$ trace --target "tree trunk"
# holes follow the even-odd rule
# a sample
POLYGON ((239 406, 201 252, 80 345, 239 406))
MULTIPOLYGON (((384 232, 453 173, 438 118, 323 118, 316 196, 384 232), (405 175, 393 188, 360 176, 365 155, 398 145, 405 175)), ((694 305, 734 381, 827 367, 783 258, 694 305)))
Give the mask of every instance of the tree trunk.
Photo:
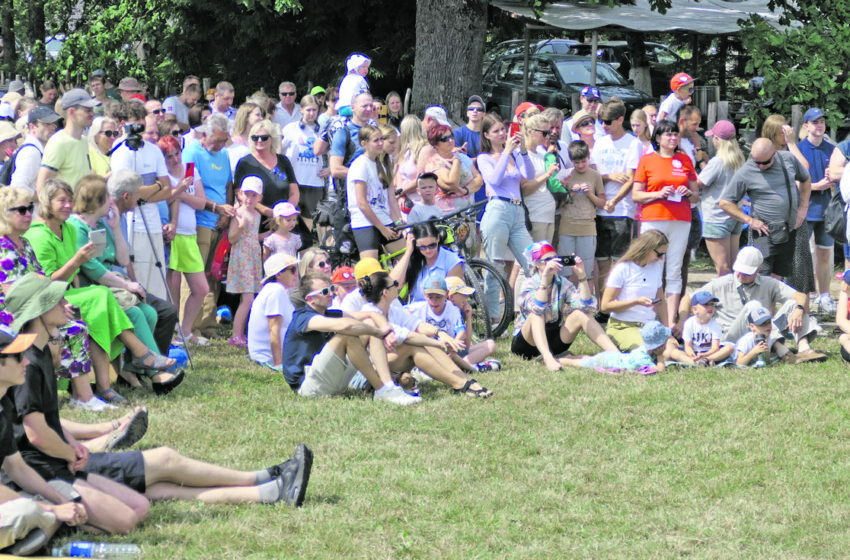
POLYGON ((653 91, 650 68, 649 64, 645 55, 646 51, 646 47, 645 42, 641 33, 627 33, 627 42, 631 59, 631 66, 626 73, 622 68, 618 69, 623 76, 632 80, 635 88, 657 97, 658 93, 653 91))
POLYGON ((45 37, 46 26, 45 19, 44 3, 40 1, 32 1, 29 5, 29 18, 27 31, 29 44, 33 46, 32 56, 35 64, 40 65, 46 60, 45 37))
POLYGON ((466 122, 465 104, 470 95, 481 95, 482 66, 487 20, 487 0, 417 0, 416 29, 416 49, 413 82, 413 99, 411 112, 421 114, 428 105, 440 105, 445 108, 450 118, 460 123, 466 122))
POLYGON ((15 43, 14 24, 14 13, 13 2, 9 1, 4 1, 0 6, 0 28, 2 28, 3 48, 3 69, 8 73, 9 79, 14 79, 16 70, 17 56, 15 43))

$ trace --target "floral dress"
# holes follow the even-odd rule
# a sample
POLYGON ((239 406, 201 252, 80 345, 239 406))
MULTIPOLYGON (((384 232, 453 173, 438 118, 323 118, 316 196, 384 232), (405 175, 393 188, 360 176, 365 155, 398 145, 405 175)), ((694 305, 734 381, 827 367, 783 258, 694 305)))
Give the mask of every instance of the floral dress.
MULTIPOLYGON (((22 247, 20 251, 8 237, 2 236, 0 240, 0 324, 10 327, 14 320, 12 315, 5 310, 5 297, 2 285, 11 284, 26 274, 32 272, 44 275, 44 273, 36 258, 31 246, 26 239, 21 238, 22 247)), ((56 372, 58 377, 73 378, 90 373, 92 368, 88 345, 89 336, 87 325, 79 321, 71 321, 59 328, 60 334, 65 343, 61 351, 61 365, 56 372)))
POLYGON ((252 223, 232 246, 228 270, 226 290, 229 293, 239 294, 246 293, 258 293, 261 287, 262 275, 262 255, 258 235, 261 217, 259 213, 255 212, 252 223))

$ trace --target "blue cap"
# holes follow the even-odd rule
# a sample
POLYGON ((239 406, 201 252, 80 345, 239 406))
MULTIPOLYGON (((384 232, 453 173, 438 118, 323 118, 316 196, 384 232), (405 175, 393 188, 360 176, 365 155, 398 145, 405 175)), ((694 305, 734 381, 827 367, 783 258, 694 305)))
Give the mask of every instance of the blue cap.
POLYGON ((818 108, 811 108, 807 110, 804 116, 804 123, 816 120, 820 118, 824 117, 824 113, 818 108))
POLYGON ((769 311, 763 306, 753 308, 749 315, 749 322, 759 326, 763 325, 773 319, 769 311))
POLYGON ((707 291, 699 291, 692 296, 691 301, 692 305, 702 304, 703 305, 713 301, 717 302, 720 300, 707 291))
POLYGON ((671 329, 665 326, 658 321, 653 320, 645 323, 641 329, 641 336, 647 350, 653 350, 665 344, 671 335, 671 329))
POLYGON ((445 296, 448 291, 445 275, 441 272, 435 271, 428 276, 423 287, 423 292, 426 294, 439 294, 445 296))
POLYGON ((601 101, 601 96, 600 91, 597 86, 588 85, 583 88, 581 92, 581 96, 592 99, 600 99, 601 101))
POLYGON ((846 270, 843 275, 843 281, 848 284, 850 284, 850 270, 846 270))

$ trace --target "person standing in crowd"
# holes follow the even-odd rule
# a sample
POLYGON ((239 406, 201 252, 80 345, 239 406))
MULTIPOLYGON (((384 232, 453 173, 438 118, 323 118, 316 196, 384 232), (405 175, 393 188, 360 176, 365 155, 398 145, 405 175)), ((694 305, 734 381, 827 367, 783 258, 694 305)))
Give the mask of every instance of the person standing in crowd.
POLYGON ((277 104, 274 116, 274 120, 283 130, 289 123, 297 123, 301 118, 300 106, 296 102, 296 88, 294 83, 287 81, 283 81, 279 86, 279 94, 280 100, 277 104))
MULTIPOLYGON (((594 137, 599 138, 607 134, 597 116, 602 102, 599 88, 593 85, 587 85, 582 89, 580 97, 581 110, 593 117, 595 122, 594 137)), ((564 122, 561 134, 561 140, 566 144, 572 141, 581 139, 579 135, 575 130, 576 118, 576 114, 573 117, 564 122)))
POLYGON ((751 231, 751 243, 760 249, 764 257, 764 271, 777 277, 787 277, 793 274, 794 259, 788 257, 794 254, 795 241, 798 229, 806 218, 808 210, 811 185, 810 175, 803 165, 792 155, 781 151, 777 151, 770 139, 760 138, 754 142, 750 157, 735 174, 724 190, 718 203, 725 212, 737 220, 748 225, 751 231), (746 215, 737 205, 745 196, 749 196, 752 206, 751 215, 746 215), (799 181, 799 188, 795 188, 794 181, 799 181))
POLYGON ((235 91, 233 85, 225 81, 221 81, 216 86, 213 100, 210 104, 211 109, 213 114, 222 114, 231 121, 235 120, 236 110, 233 106, 235 91))
POLYGON ((94 116, 93 108, 100 104, 81 88, 74 88, 64 94, 61 101, 62 107, 66 115, 64 128, 51 136, 45 147, 37 180, 37 191, 40 191, 46 181, 55 177, 63 180, 72 185, 91 171, 88 155, 89 146, 84 132, 91 126, 94 116))
MULTIPOLYGON (((48 79, 43 81, 39 87, 41 95, 37 101, 39 107, 53 110, 58 96, 58 91, 57 87, 53 81, 48 79)), ((67 109, 67 106, 63 103, 63 110, 67 109)))
POLYGON ((312 218, 320 201, 325 197, 325 181, 330 175, 330 170, 324 164, 323 158, 316 155, 313 149, 316 141, 319 128, 317 121, 319 107, 314 97, 308 95, 301 99, 300 121, 290 123, 282 130, 281 149, 292 166, 299 189, 298 207, 308 229, 312 229, 312 218))
POLYGON ((481 97, 477 95, 473 95, 468 99, 467 106, 467 124, 454 130, 455 142, 456 146, 463 148, 468 156, 474 159, 480 154, 480 141, 481 129, 485 111, 485 105, 481 97))
POLYGON ((392 91, 387 94, 386 102, 387 106, 387 124, 397 129, 401 127, 401 122, 405 115, 404 113, 402 99, 399 93, 392 91))
POLYGON ((11 172, 10 186, 24 188, 34 195, 36 191, 36 183, 45 146, 56 130, 56 123, 61 117, 50 109, 35 107, 28 115, 28 133, 18 151, 14 161, 14 167, 11 172))
POLYGON ((698 179, 700 187, 700 208, 702 215, 702 236, 705 240, 709 254, 715 266, 718 276, 722 276, 731 272, 731 264, 735 260, 739 247, 742 224, 731 217, 719 207, 718 202, 725 188, 735 173, 745 163, 745 158, 737 142, 735 126, 730 121, 720 120, 706 134, 713 142, 716 154, 699 174, 698 179))
POLYGON ((258 237, 261 215, 256 209, 263 197, 263 183, 261 177, 249 176, 242 179, 238 192, 234 218, 230 223, 228 234, 232 244, 226 289, 228 293, 240 295, 240 302, 233 319, 233 332, 229 342, 233 346, 248 347, 245 334, 248 316, 255 294, 260 290, 262 283, 262 260, 261 249, 258 237))
POLYGON ((558 181, 556 177, 561 169, 558 162, 547 165, 546 160, 549 145, 548 141, 551 129, 551 125, 548 118, 541 113, 525 118, 521 127, 525 145, 534 168, 535 176, 531 179, 521 181, 521 185, 525 203, 531 218, 532 227, 530 233, 534 241, 547 241, 555 238, 555 214, 557 204, 549 188, 549 180, 558 181))
POLYGON ((166 113, 175 115, 178 123, 184 132, 189 131, 189 110, 199 101, 201 92, 200 87, 200 81, 198 77, 190 75, 184 78, 182 93, 178 96, 172 96, 164 99, 162 105, 166 113))
POLYGON ((836 307, 830 295, 829 285, 832 278, 834 240, 825 230, 824 217, 831 198, 831 189, 841 177, 832 178, 829 169, 829 162, 835 146, 824 139, 826 125, 824 113, 818 108, 811 108, 804 114, 804 125, 806 132, 806 138, 796 144, 798 148, 808 163, 808 168, 811 180, 811 192, 807 216, 808 228, 814 238, 815 251, 814 268, 818 297, 812 302, 822 314, 833 315, 836 311, 836 307))
POLYGON ((117 89, 121 97, 121 102, 128 102, 136 96, 140 96, 137 99, 144 101, 142 94, 142 86, 135 78, 129 77, 125 77, 120 80, 117 89))
POLYGON ((647 105, 641 109, 645 114, 648 121, 649 132, 650 136, 656 124, 657 120, 658 108, 653 105, 647 105))
POLYGON ((111 117, 105 116, 100 116, 95 118, 91 126, 88 131, 88 137, 89 149, 88 153, 93 173, 107 177, 111 170, 111 155, 113 146, 121 135, 120 126, 118 121, 111 117))

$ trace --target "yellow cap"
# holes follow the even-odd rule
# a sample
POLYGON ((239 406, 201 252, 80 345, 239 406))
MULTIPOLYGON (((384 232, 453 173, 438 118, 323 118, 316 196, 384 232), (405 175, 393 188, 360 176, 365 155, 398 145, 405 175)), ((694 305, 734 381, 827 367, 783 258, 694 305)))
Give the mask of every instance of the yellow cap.
POLYGON ((376 272, 384 271, 377 259, 371 258, 366 258, 361 260, 355 265, 354 270, 355 278, 359 280, 376 272))

